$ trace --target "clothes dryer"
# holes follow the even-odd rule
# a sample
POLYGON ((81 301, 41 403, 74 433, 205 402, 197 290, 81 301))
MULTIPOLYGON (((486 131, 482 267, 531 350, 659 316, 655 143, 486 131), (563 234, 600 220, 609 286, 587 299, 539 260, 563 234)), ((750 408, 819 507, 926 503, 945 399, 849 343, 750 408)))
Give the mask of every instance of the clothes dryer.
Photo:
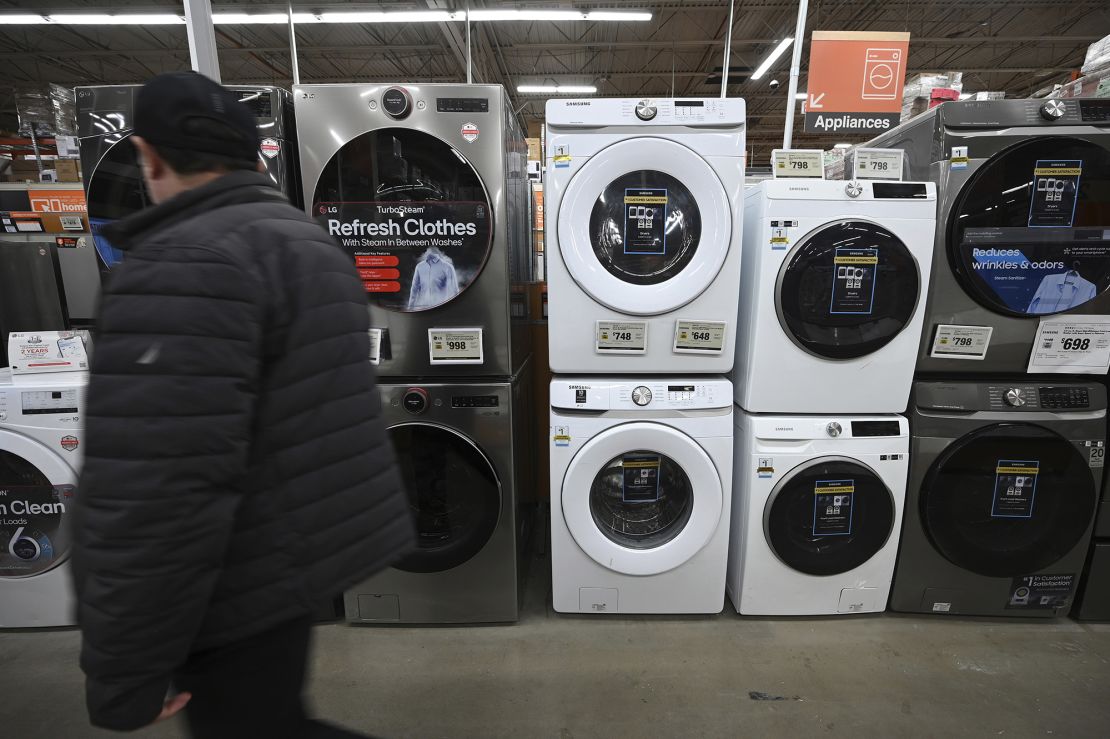
POLYGON ((1091 549, 1072 615, 1079 620, 1102 621, 1110 621, 1110 478, 1104 475, 1101 500, 1097 514, 1091 549))
MULTIPOLYGON (((106 225, 150 205, 134 148, 128 142, 134 123, 135 99, 141 85, 117 85, 76 87, 77 126, 80 140, 81 160, 90 224, 96 249, 102 268, 112 268, 123 256, 99 232, 106 225)), ((301 202, 295 127, 290 93, 282 88, 263 86, 227 86, 254 112, 257 119, 260 142, 259 159, 272 181, 300 208, 301 202)))
POLYGON ((591 99, 547 102, 546 203, 545 237, 550 308, 549 330, 552 371, 566 373, 726 373, 732 368, 740 271, 745 153, 745 102, 740 99, 673 99, 651 100, 591 99))
POLYGON ((748 615, 810 615, 885 611, 895 564, 909 461, 909 424, 902 416, 777 416, 736 413, 736 453, 734 493, 727 588, 736 612, 748 615))
POLYGON ((369 297, 376 360, 383 377, 509 377, 517 372, 529 355, 527 284, 531 275, 529 188, 526 168, 527 150, 523 134, 504 88, 499 85, 297 85, 294 90, 307 210, 354 257, 369 297))
POLYGON ((726 379, 687 376, 679 378, 610 379, 556 378, 551 384, 551 548, 554 609, 566 613, 718 613, 723 607, 732 478, 732 388, 726 379))
POLYGON ((906 411, 924 313, 924 294, 930 278, 936 206, 935 186, 931 183, 764 180, 745 194, 744 256, 734 377, 737 404, 749 412, 792 413, 896 413, 906 411))
POLYGON ((72 542, 71 519, 83 450, 82 418, 87 374, 83 372, 19 377, 14 384, 10 369, 0 370, 0 628, 58 627, 75 624, 69 557, 72 542))
POLYGON ((1106 435, 1106 389, 1102 384, 1050 380, 1011 382, 916 382, 912 404, 910 468, 905 517, 890 607, 903 612, 1024 617, 1050 617, 1068 612, 1086 560, 1102 477, 1106 435))
POLYGON ((1110 129, 1110 99, 969 101, 946 103, 871 141, 868 146, 903 149, 909 178, 937 182, 939 205, 933 275, 917 368, 922 373, 1025 374, 1042 317, 1064 313, 1081 322, 1084 315, 1110 313, 1110 129), (955 330, 967 343, 952 341, 955 330))
POLYGON ((424 383, 417 385, 384 383, 380 385, 383 420, 387 423, 416 524, 418 549, 397 565, 348 590, 344 597, 346 619, 353 623, 441 623, 510 622, 518 619, 528 561, 527 545, 534 523, 536 503, 533 491, 535 434, 532 418, 531 364, 527 362, 521 373, 510 381, 490 383, 424 383))

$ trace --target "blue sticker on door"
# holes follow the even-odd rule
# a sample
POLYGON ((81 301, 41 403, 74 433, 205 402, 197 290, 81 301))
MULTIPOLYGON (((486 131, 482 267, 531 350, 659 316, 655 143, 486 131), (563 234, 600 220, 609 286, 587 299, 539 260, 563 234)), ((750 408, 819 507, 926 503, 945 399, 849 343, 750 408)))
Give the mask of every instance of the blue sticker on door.
POLYGON ((999 460, 996 465, 996 479, 991 518, 1032 518, 1035 500, 1036 482, 1039 471, 1039 462, 1028 460, 999 460))
POLYGON ((854 503, 855 485, 854 480, 819 480, 815 482, 814 509, 812 532, 813 537, 847 535, 851 534, 854 503))

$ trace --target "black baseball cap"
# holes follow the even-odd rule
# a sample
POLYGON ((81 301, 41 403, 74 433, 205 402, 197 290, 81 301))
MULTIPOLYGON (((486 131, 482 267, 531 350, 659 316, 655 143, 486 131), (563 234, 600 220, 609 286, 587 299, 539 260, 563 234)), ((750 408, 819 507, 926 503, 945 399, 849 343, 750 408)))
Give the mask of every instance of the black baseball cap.
POLYGON ((209 78, 195 72, 176 72, 154 76, 137 93, 133 132, 153 145, 250 161, 257 159, 259 146, 257 124, 253 113, 235 94, 209 78))

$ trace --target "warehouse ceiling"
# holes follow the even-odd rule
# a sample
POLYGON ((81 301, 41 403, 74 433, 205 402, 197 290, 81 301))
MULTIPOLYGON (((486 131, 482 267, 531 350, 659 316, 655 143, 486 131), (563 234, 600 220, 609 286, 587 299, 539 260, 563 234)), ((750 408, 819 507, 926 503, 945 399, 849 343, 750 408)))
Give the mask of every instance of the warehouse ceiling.
MULTIPOLYGON (((713 2, 649 2, 630 0, 599 2, 500 2, 472 0, 470 8, 649 10, 653 17, 647 22, 531 21, 474 23, 471 45, 475 81, 505 84, 526 123, 542 120, 545 97, 517 93, 518 84, 596 85, 599 95, 629 97, 718 96, 728 17, 728 0, 713 2)), ((1087 45, 1110 31, 1110 5, 1103 0, 812 0, 809 5, 806 36, 814 30, 910 31, 909 72, 950 70, 963 71, 965 92, 1001 91, 1023 98, 1054 82, 1064 82, 1082 63, 1087 45)), ((50 82, 66 85, 137 83, 159 72, 187 69, 189 57, 185 26, 122 26, 4 25, 0 15, 0 54, 9 86, 24 87, 50 82)), ((445 82, 466 80, 466 29, 463 23, 308 24, 296 27, 301 82, 445 82)), ((797 3, 772 0, 736 1, 728 93, 748 100, 751 163, 766 164, 770 149, 782 142, 791 54, 784 54, 761 81, 748 80, 751 71, 795 28, 797 3)), ((224 83, 292 84, 288 29, 284 25, 220 25, 215 28, 224 83)), ((0 13, 182 13, 182 3, 156 0, 0 0, 0 13)), ((299 1, 293 3, 296 12, 465 9, 468 3, 439 1, 323 4, 299 1)), ((246 1, 213 4, 214 12, 285 12, 285 4, 246 1)), ((844 139, 798 135, 794 145, 827 148, 844 139)), ((803 56, 799 90, 804 91, 807 59, 803 56)))

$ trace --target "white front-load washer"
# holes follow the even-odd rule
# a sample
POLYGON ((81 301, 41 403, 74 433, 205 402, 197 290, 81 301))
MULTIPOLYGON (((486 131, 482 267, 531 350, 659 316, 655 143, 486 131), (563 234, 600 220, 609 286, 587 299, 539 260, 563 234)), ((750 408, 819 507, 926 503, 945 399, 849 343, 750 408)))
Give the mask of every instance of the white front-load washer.
POLYGON ((908 474, 909 429, 903 416, 785 416, 755 415, 737 411, 734 493, 727 588, 737 612, 747 615, 809 615, 885 611, 893 576, 908 474))
POLYGON ((545 196, 549 313, 550 365, 555 372, 641 374, 728 373, 733 362, 740 269, 745 153, 745 104, 742 99, 612 99, 548 101, 545 196))
POLYGON ((10 370, 0 370, 0 628, 58 627, 76 623, 69 564, 72 537, 70 521, 82 455, 82 421, 87 372, 21 376, 13 382, 10 370))
POLYGON ((936 204, 935 186, 931 183, 767 180, 746 192, 742 278, 734 378, 737 405, 752 413, 897 413, 906 411, 925 308, 925 297, 931 271, 936 204))
POLYGON ((558 378, 551 383, 551 493, 553 605, 556 611, 568 613, 718 613, 723 607, 730 516, 733 445, 733 408, 730 383, 722 378, 689 377, 657 379, 558 378))

